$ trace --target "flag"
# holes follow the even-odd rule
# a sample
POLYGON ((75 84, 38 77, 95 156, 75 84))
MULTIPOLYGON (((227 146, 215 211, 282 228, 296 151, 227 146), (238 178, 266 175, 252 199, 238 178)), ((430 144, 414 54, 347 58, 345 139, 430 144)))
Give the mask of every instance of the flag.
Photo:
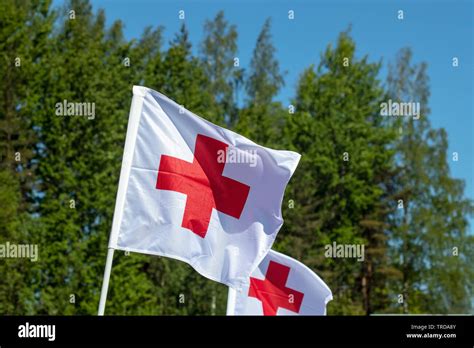
POLYGON ((228 315, 326 315, 326 304, 332 299, 332 293, 328 286, 310 269, 300 262, 280 253, 270 250, 267 255, 255 271, 251 275, 247 285, 237 289, 233 298, 229 297, 228 310, 228 315))
POLYGON ((240 135, 206 121, 160 93, 144 87, 134 86, 132 103, 109 248, 169 257, 189 263, 194 269, 207 278, 232 286, 238 286, 247 280, 249 276, 269 251, 282 224, 281 206, 285 188, 299 161, 300 155, 294 152, 274 150, 260 146, 240 135))

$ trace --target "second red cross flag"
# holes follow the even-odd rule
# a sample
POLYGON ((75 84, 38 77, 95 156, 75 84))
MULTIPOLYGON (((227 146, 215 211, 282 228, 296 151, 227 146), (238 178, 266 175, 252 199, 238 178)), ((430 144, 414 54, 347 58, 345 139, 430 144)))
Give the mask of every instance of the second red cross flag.
POLYGON ((269 251, 282 224, 281 206, 285 188, 299 161, 300 155, 294 152, 274 150, 260 146, 240 135, 215 125, 190 112, 160 93, 144 87, 134 86, 132 104, 112 230, 108 248, 170 257, 187 262, 201 274, 211 279, 237 288, 247 281, 249 276, 269 251))
POLYGON ((283 254, 271 250, 250 277, 248 284, 238 289, 229 297, 227 315, 311 315, 326 315, 326 304, 332 299, 332 292, 322 279, 304 264, 283 254))

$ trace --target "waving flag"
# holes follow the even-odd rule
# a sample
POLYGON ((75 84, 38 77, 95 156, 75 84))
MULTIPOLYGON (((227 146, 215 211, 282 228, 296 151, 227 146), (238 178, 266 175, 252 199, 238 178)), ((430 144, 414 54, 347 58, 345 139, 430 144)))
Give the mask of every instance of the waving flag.
POLYGON ((229 300, 228 309, 228 315, 326 315, 326 304, 332 299, 331 289, 311 270, 300 262, 280 253, 271 250, 250 277, 249 284, 238 289, 229 300))
POLYGON ((170 257, 187 262, 201 274, 213 280, 232 286, 238 286, 247 281, 249 276, 267 254, 282 224, 281 207, 284 190, 298 163, 300 155, 294 152, 273 150, 258 145, 242 136, 206 121, 159 93, 148 88, 135 86, 131 110, 113 225, 109 248, 170 257))

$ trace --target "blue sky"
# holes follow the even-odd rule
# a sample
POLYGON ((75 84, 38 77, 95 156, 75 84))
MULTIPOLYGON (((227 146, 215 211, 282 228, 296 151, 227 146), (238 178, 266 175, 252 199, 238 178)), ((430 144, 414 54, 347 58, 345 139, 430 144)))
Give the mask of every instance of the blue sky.
MULTIPOLYGON (((120 19, 125 25, 126 39, 139 38, 145 26, 165 26, 164 34, 166 43, 173 38, 182 22, 178 17, 178 10, 185 10, 185 19, 196 54, 202 38, 204 21, 215 16, 219 10, 223 10, 228 21, 237 26, 240 64, 244 67, 248 65, 257 36, 266 18, 271 16, 273 39, 281 69, 287 72, 285 79, 286 84, 277 98, 286 104, 292 98, 299 75, 309 64, 318 64, 320 54, 329 43, 334 43, 339 33, 351 25, 358 56, 368 54, 372 61, 382 60, 384 64, 380 78, 385 79, 387 62, 393 62, 398 49, 409 46, 413 49, 415 62, 427 61, 430 80, 431 96, 429 104, 431 111, 429 117, 433 126, 446 128, 449 136, 449 154, 456 150, 459 154, 459 162, 450 162, 453 176, 466 180, 466 196, 474 199, 473 78, 474 7, 472 1, 432 0, 385 1, 381 0, 340 1, 336 0, 319 1, 301 0, 286 1, 278 0, 195 0, 191 1, 151 0, 92 0, 94 10, 101 8, 105 9, 108 24, 120 19), (459 67, 452 68, 452 57, 459 57, 459 67), (295 20, 288 20, 288 10, 295 10, 295 20), (404 21, 397 18, 397 10, 404 10, 404 21)), ((54 1, 56 6, 62 1, 54 1)))

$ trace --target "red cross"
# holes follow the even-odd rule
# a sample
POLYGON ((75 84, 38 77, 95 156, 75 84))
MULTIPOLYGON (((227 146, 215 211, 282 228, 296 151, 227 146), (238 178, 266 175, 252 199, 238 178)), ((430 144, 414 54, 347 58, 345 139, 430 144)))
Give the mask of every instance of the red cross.
POLYGON ((290 272, 290 268, 286 266, 273 261, 270 261, 267 271, 265 280, 261 280, 256 278, 250 278, 249 296, 254 297, 261 301, 262 303, 264 315, 276 315, 279 307, 284 308, 297 313, 299 312, 304 295, 303 293, 292 289, 285 286, 290 272))
POLYGON ((234 218, 239 219, 247 199, 250 188, 249 186, 230 178, 222 176, 227 156, 227 144, 212 138, 198 134, 196 140, 193 163, 162 154, 160 162, 156 186, 156 189, 176 191, 187 195, 187 199, 182 222, 182 227, 187 228, 204 239, 207 232, 212 212, 215 209, 234 218), (218 161, 223 157, 224 161, 218 161))

